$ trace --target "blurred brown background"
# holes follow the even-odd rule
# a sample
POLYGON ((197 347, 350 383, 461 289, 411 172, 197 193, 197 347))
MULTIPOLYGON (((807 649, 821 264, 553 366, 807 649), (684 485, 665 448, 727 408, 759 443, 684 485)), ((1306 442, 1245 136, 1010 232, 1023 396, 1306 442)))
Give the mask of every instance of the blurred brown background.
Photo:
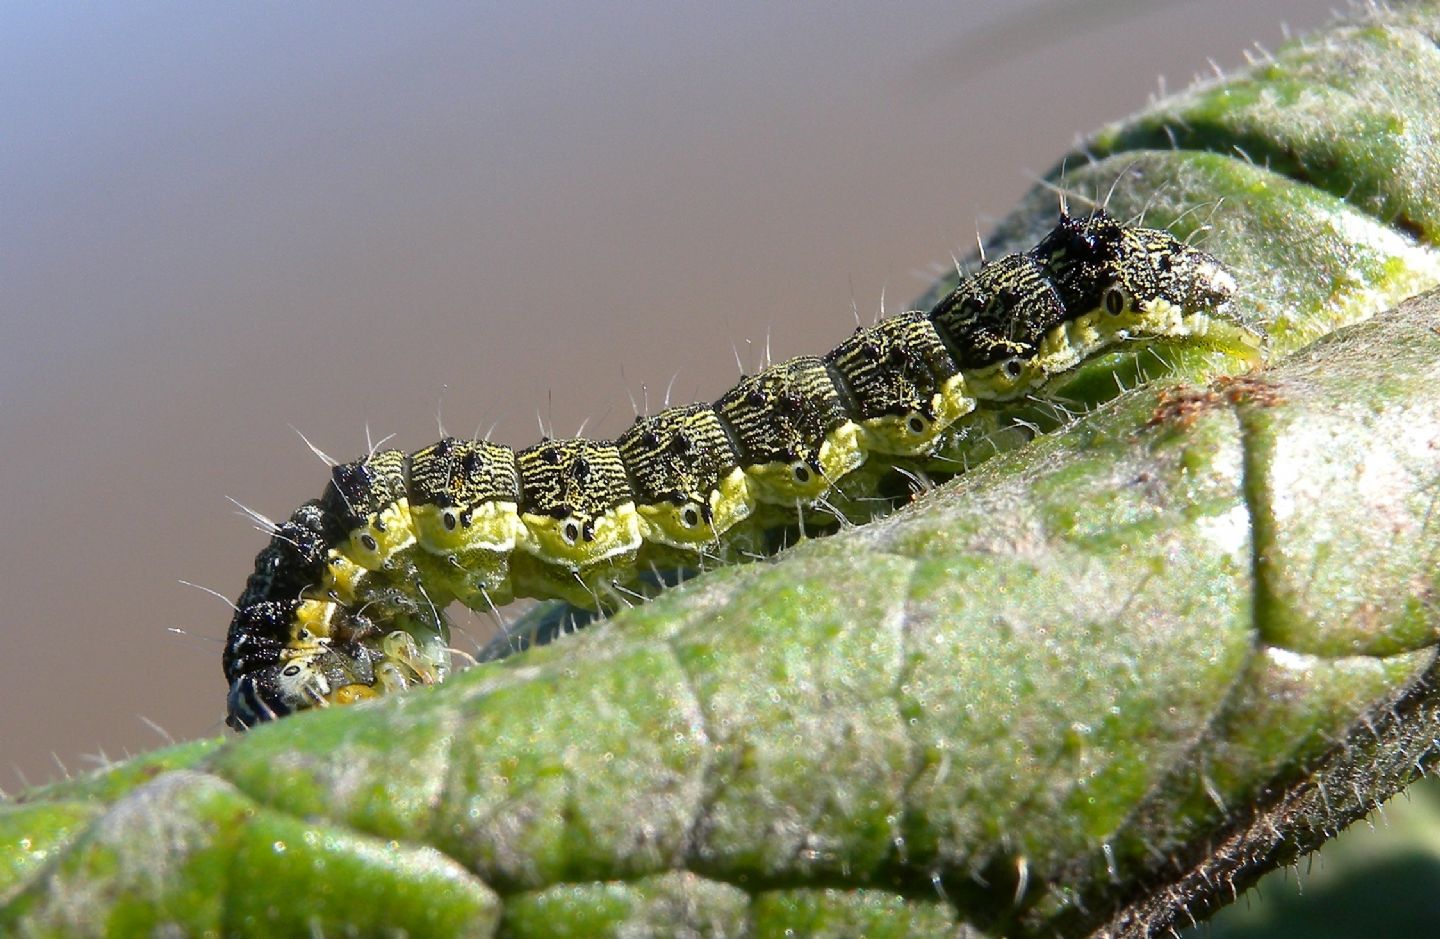
MULTIPOLYGON (((1055 3, 737 3, 704 10, 668 4, 532 4, 523 13, 486 5, 360 11, 351 5, 95 6, 83 14, 37 5, 0 12, 0 238, 0 502, 6 517, 0 585, 6 651, 0 659, 0 786, 10 789, 88 766, 86 754, 124 755, 163 742, 144 717, 181 739, 219 730, 225 690, 218 665, 229 609, 180 579, 235 597, 264 538, 235 515, 226 495, 279 519, 322 488, 327 474, 290 427, 341 459, 366 450, 366 430, 411 449, 435 439, 437 406, 449 431, 531 444, 539 418, 558 432, 616 433, 632 416, 630 397, 714 398, 737 376, 732 347, 753 367, 767 339, 777 357, 827 349, 881 302, 903 307, 1083 131, 1142 106, 1163 74, 1175 88, 1218 63, 1237 67, 1250 40, 1279 45, 1283 20, 1301 32, 1329 17, 1315 0, 1055 3)), ((458 615, 461 626, 482 637, 486 620, 458 615)))

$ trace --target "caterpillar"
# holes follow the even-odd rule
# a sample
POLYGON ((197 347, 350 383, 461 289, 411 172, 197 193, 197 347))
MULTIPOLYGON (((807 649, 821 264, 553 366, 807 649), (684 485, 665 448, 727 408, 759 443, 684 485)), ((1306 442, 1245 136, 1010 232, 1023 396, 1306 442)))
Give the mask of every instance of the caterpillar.
POLYGON ((766 532, 825 511, 836 490, 874 487, 878 470, 934 456, 976 409, 1028 394, 1098 352, 1126 339, 1218 334, 1236 282, 1220 261, 1163 230, 1124 224, 1100 210, 1081 216, 1062 212, 1057 226, 1028 251, 987 261, 928 312, 907 312, 861 327, 825 356, 801 356, 745 376, 714 403, 672 407, 644 417, 614 440, 547 439, 518 451, 483 439, 446 438, 411 454, 387 449, 335 467, 322 497, 305 503, 274 528, 236 604, 223 657, 229 725, 238 730, 312 706, 343 704, 445 679, 450 669, 449 626, 442 609, 454 600, 481 611, 521 596, 560 599, 597 611, 619 606, 645 571, 701 566, 764 549, 766 532))

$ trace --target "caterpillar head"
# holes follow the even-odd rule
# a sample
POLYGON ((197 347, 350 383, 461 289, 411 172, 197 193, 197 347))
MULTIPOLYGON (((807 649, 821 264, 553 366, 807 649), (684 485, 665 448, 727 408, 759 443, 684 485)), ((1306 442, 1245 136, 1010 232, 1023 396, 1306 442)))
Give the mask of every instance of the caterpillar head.
POLYGON ((242 730, 298 710, 326 704, 346 704, 377 693, 373 686, 375 677, 367 653, 357 645, 355 656, 342 653, 329 646, 317 646, 289 651, 287 656, 276 663, 242 674, 232 682, 229 693, 226 723, 233 729, 242 730))

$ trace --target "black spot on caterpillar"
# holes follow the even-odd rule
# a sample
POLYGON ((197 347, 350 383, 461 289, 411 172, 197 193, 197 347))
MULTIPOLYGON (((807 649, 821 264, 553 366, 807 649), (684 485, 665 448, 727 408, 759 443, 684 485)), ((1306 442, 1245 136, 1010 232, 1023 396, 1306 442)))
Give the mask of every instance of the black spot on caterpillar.
POLYGON ((521 596, 561 599, 599 611, 618 605, 645 571, 699 566, 764 548, 764 533, 820 511, 839 484, 873 485, 874 475, 858 472, 932 455, 978 406, 1018 398, 1122 339, 1203 335, 1215 328, 1235 282, 1219 261, 1162 230, 1127 226, 1100 211, 1081 218, 1062 214, 1058 225, 1031 250, 986 262, 928 313, 907 312, 861 328, 824 357, 796 357, 746 377, 714 403, 675 407, 641 418, 616 440, 548 439, 519 451, 487 441, 447 438, 412 454, 388 449, 337 467, 323 496, 296 509, 259 554, 231 623, 223 663, 229 690, 227 723, 239 729, 310 706, 346 703, 447 677, 449 628, 441 610, 453 600, 482 611, 521 596))

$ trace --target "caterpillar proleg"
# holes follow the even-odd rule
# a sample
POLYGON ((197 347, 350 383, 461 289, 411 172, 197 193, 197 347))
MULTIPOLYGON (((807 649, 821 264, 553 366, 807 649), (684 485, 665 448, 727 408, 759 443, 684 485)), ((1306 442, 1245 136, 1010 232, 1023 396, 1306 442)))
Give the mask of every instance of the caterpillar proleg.
POLYGON ((963 427, 973 411, 1034 392, 1051 379, 1123 339, 1202 336, 1221 330, 1242 331, 1221 316, 1236 284, 1221 262, 1163 230, 1128 226, 1097 210, 1085 216, 1066 215, 1033 249, 986 262, 928 313, 908 312, 864 326, 824 356, 793 358, 749 375, 713 403, 673 407, 638 420, 615 440, 549 439, 518 451, 488 441, 447 438, 412 454, 387 449, 336 467, 323 496, 296 509, 261 550, 231 622, 223 663, 229 687, 227 723, 239 729, 310 706, 346 703, 445 678, 450 668, 445 606, 454 601, 482 611, 520 596, 560 599, 592 609, 612 608, 647 570, 698 567, 760 549, 767 531, 824 510, 827 497, 842 485, 863 486, 874 474, 855 472, 927 458, 963 427))

